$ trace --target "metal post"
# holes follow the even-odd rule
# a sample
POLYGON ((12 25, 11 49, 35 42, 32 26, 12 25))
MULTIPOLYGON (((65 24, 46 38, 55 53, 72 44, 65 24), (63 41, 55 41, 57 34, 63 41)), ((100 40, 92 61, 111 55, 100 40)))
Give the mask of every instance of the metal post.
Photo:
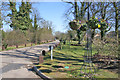
POLYGON ((51 61, 53 58, 53 54, 52 56, 53 53, 51 49, 51 61))
POLYGON ((53 46, 51 46, 51 60, 53 60, 53 46))
MULTIPOLYGON (((86 45, 87 50, 88 51, 84 53, 84 62, 80 69, 81 71, 80 71, 82 75, 83 73, 85 75, 85 77, 93 78, 94 75, 93 75, 95 72, 95 68, 93 64, 92 63, 92 48, 91 35, 91 30, 89 24, 87 27, 87 33, 86 31, 87 37, 86 39, 87 43, 87 47, 86 45), (85 71, 83 72, 82 71, 83 69, 85 71), (89 70, 89 72, 86 71, 89 70)), ((87 14, 88 18, 88 22, 89 20, 89 16, 90 18, 89 11, 89 1, 88 3, 88 16, 87 14)))

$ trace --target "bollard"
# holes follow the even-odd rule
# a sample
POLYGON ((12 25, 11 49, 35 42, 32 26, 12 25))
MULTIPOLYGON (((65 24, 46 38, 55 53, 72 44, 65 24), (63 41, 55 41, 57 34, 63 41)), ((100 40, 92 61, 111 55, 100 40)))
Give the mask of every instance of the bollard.
POLYGON ((55 46, 56 48, 58 44, 56 44, 55 46))
POLYGON ((42 64, 44 61, 44 56, 41 54, 40 53, 39 60, 39 64, 42 64))
POLYGON ((53 50, 54 46, 49 46, 49 51, 51 51, 51 61, 53 58, 53 50))
POLYGON ((56 46, 54 44, 53 48, 54 50, 56 46))
POLYGON ((51 60, 53 60, 53 46, 51 46, 51 60))
POLYGON ((51 46, 49 46, 49 51, 51 51, 51 46))
POLYGON ((46 52, 44 49, 42 52, 43 57, 44 55, 45 57, 46 52))
POLYGON ((16 45, 16 48, 18 48, 18 45, 16 45))
POLYGON ((26 43, 25 46, 26 48, 26 43))
POLYGON ((49 52, 51 50, 51 46, 49 46, 48 50, 49 48, 49 52))
POLYGON ((2 44, 2 50, 5 50, 5 48, 2 44))

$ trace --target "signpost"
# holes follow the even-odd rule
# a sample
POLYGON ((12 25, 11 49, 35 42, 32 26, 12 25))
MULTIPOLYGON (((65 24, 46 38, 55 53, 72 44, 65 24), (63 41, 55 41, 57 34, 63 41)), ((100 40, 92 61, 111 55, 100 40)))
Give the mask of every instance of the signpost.
POLYGON ((51 60, 53 60, 53 46, 49 46, 49 50, 51 51, 51 60))

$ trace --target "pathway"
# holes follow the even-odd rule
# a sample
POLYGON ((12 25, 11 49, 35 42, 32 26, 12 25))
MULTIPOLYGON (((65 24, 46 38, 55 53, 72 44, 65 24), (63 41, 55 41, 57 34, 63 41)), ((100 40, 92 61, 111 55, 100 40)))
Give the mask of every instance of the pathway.
POLYGON ((32 66, 34 61, 38 60, 39 54, 40 54, 42 50, 48 51, 49 45, 54 45, 58 43, 59 43, 59 41, 55 41, 50 43, 44 44, 43 44, 35 46, 23 48, 13 50, 5 51, 0 52, 0 77, 5 78, 41 78, 35 74, 36 73, 31 70, 31 66, 32 66))

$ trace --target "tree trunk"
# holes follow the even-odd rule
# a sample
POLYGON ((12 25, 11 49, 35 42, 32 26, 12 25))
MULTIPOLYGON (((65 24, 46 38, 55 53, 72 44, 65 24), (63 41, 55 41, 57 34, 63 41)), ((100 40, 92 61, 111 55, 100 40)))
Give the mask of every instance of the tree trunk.
POLYGON ((115 27, 115 32, 118 45, 119 44, 119 40, 118 37, 119 39, 118 28, 118 17, 119 13, 118 15, 119 10, 117 6, 116 2, 113 2, 113 3, 115 10, 115 20, 116 18, 115 27))
POLYGON ((118 8, 116 6, 116 16, 115 17, 116 21, 115 26, 115 30, 117 41, 118 44, 119 42, 118 37, 119 39, 118 28, 118 8))
POLYGON ((70 41, 69 39, 69 41, 69 49, 71 44, 70 41))
POLYGON ((75 0, 75 17, 77 21, 78 19, 78 9, 77 0, 75 0))
POLYGON ((78 43, 79 45, 80 43, 80 34, 81 36, 80 31, 77 31, 78 43))
POLYGON ((37 46, 37 31, 36 29, 35 36, 35 43, 37 46))
POLYGON ((92 32, 91 39, 92 37, 92 44, 93 42, 95 32, 95 28, 92 32))
MULTIPOLYGON (((79 18, 78 13, 78 9, 77 0, 73 0, 76 2, 74 2, 75 6, 75 18, 78 22, 79 18)), ((80 33, 81 32, 77 31, 78 40, 78 44, 80 44, 80 33)))
POLYGON ((101 31, 101 40, 103 40, 104 35, 104 31, 102 29, 101 31))

